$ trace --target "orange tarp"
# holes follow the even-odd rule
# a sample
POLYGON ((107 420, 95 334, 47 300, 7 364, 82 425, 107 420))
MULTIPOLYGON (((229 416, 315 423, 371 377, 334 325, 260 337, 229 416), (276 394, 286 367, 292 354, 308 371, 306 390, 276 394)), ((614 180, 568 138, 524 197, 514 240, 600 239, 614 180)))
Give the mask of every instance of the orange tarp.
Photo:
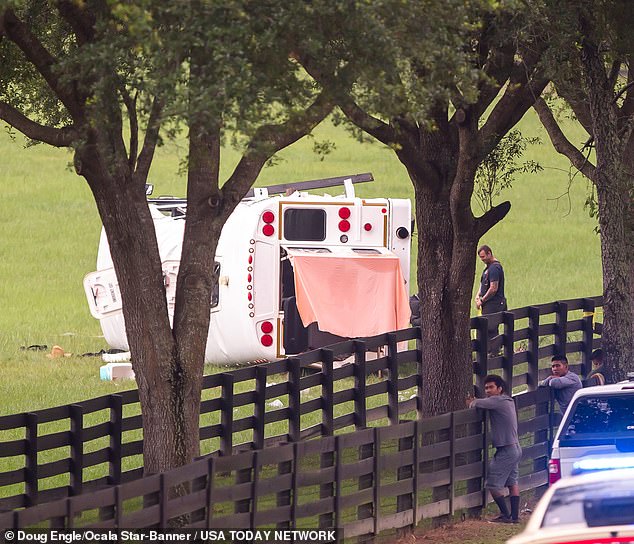
POLYGON ((350 256, 344 257, 328 254, 317 254, 303 255, 295 254, 292 258, 295 282, 297 307, 304 326, 317 321, 319 330, 346 337, 362 337, 375 335, 407 327, 410 314, 408 293, 404 282, 398 257, 386 254, 350 256))

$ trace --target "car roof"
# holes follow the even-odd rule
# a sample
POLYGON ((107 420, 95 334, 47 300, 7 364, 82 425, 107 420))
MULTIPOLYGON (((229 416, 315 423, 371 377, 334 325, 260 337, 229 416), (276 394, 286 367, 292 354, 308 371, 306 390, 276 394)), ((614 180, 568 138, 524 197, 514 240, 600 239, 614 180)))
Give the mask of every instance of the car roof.
POLYGON ((601 395, 622 393, 629 394, 634 394, 634 381, 625 381, 615 384, 605 385, 588 387, 577 390, 573 398, 575 400, 580 397, 601 395))

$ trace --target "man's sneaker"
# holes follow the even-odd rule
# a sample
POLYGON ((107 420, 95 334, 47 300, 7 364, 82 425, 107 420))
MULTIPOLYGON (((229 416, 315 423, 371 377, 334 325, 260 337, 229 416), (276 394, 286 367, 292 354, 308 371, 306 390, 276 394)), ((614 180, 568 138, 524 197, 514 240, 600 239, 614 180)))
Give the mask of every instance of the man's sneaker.
POLYGON ((517 521, 513 522, 512 518, 502 515, 497 516, 497 517, 487 520, 490 523, 517 523, 517 521))

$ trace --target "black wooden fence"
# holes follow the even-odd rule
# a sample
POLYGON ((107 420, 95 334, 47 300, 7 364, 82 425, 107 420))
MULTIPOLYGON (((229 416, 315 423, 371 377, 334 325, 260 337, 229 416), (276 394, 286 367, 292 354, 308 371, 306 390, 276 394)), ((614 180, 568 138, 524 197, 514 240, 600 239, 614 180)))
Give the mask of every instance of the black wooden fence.
MULTIPOLYGON (((452 514, 458 510, 486 505, 486 493, 481 484, 485 475, 488 454, 486 430, 481 412, 474 410, 465 410, 435 417, 326 437, 224 456, 210 456, 178 469, 76 496, 0 515, 0 528, 50 527, 63 528, 168 528, 173 522, 192 528, 339 528, 341 538, 377 534, 384 530, 414 526, 422 519, 452 514)), ((548 418, 550 395, 546 389, 518 394, 519 431, 524 447, 520 485, 524 491, 547 483, 546 462, 551 429, 548 418)))
MULTIPOLYGON (((204 380, 200 424, 201 452, 220 455, 191 466, 223 467, 232 454, 241 452, 236 459, 253 459, 257 451, 261 459, 269 456, 264 447, 285 444, 284 451, 302 452, 317 445, 301 445, 304 439, 317 436, 328 437, 357 430, 362 434, 341 435, 315 444, 337 444, 376 432, 373 458, 381 459, 381 438, 393 432, 406 432, 401 441, 419 444, 412 437, 432 431, 420 423, 397 426, 404 419, 417 419, 423 390, 420 375, 420 341, 411 349, 411 341, 420 339, 419 329, 413 328, 365 339, 350 341, 281 361, 207 376, 204 380), (367 430, 368 426, 385 424, 411 431, 367 430), (321 362, 321 371, 305 376, 301 370, 321 362), (338 367, 335 361, 351 353, 354 363, 338 367), (379 350, 380 357, 370 360, 367 354, 379 350)), ((142 421, 137 391, 133 390, 70 405, 0 418, 0 511, 8 511, 70 497, 67 507, 83 504, 82 494, 100 489, 98 497, 114 497, 117 489, 145 495, 150 481, 164 486, 166 475, 139 480, 142 474, 142 421)), ((574 369, 586 374, 590 354, 600 341, 601 323, 595 323, 595 307, 602 305, 600 296, 532 306, 488 317, 501 327, 502 355, 488 356, 487 318, 472 318, 475 383, 480 386, 484 375, 497 370, 515 387, 524 385, 525 393, 517 397, 519 406, 531 415, 523 430, 533 438, 527 441, 525 457, 532 463, 527 479, 543 483, 549 433, 553 433, 548 406, 535 390, 539 379, 549 371, 539 368, 539 360, 556 352, 581 355, 574 369)), ((434 451, 448 447, 451 459, 456 452, 451 440, 444 446, 421 443, 412 449, 429 447, 434 451)), ((447 499, 451 511, 468 499, 455 500, 454 490, 447 499)), ((404 463, 396 468, 400 475, 410 471, 404 463)), ((208 473, 206 487, 214 485, 213 471, 208 473)), ((482 447, 482 435, 470 440, 482 447)), ((483 475, 473 473, 467 479, 477 480, 483 475)), ((156 507, 164 517, 172 511, 156 507)), ((456 489, 455 473, 449 487, 456 489)), ((376 493, 381 494, 381 487, 373 483, 376 493)), ((417 517, 422 510, 415 509, 411 515, 417 517)), ((442 417, 474 417, 457 414, 442 417)), ((244 495, 242 501, 256 500, 244 495)), ((297 463, 297 457, 284 463, 297 463)), ((418 470, 410 478, 420 477, 418 470)))

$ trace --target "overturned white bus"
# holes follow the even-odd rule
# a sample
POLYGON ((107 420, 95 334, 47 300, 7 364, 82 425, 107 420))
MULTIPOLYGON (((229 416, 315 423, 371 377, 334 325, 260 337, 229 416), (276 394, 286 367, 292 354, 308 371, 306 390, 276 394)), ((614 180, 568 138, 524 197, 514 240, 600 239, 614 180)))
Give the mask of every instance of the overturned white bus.
MULTIPOLYGON (((353 184, 373 180, 371 173, 281 185, 252 190, 236 208, 223 228, 216 252, 216 270, 219 280, 211 302, 211 317, 206 350, 206 362, 220 365, 274 360, 333 343, 341 339, 375 335, 407 326, 409 317, 408 293, 411 233, 411 205, 408 199, 362 199, 355 196, 353 184), (345 194, 338 196, 308 194, 305 190, 344 185, 345 194)), ((84 286, 91 313, 100 323, 107 343, 113 348, 128 349, 120 295, 106 237, 102 230, 97 260, 97 271, 85 276, 84 286)), ((162 264, 170 319, 173 314, 177 279, 186 212, 185 199, 150 199, 162 264)))

